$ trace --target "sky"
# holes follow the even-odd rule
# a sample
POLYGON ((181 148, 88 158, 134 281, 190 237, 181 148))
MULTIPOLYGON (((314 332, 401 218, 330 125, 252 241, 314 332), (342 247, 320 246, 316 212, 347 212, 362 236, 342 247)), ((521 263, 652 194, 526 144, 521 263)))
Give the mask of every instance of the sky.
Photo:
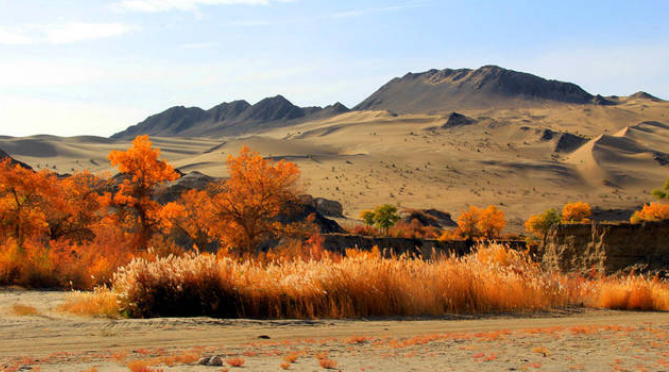
POLYGON ((642 90, 669 100, 669 1, 631 1, 441 0, 107 0, 0 0, 0 135, 23 136, 38 134, 108 136, 174 105, 209 108, 222 102, 244 99, 253 104, 263 98, 280 94, 299 106, 324 106, 338 101, 351 108, 394 77, 435 68, 475 68, 490 64, 577 84, 593 94, 626 95, 642 90))

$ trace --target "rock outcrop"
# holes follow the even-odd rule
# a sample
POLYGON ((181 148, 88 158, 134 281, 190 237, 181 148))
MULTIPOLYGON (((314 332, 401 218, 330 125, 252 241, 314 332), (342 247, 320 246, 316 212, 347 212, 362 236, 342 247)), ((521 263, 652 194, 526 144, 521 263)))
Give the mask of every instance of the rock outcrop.
POLYGON ((551 228, 543 242, 543 264, 549 269, 559 270, 567 272, 587 272, 593 269, 606 274, 632 270, 643 271, 663 271, 669 269, 669 221, 662 222, 648 222, 640 224, 620 223, 559 224, 551 228))

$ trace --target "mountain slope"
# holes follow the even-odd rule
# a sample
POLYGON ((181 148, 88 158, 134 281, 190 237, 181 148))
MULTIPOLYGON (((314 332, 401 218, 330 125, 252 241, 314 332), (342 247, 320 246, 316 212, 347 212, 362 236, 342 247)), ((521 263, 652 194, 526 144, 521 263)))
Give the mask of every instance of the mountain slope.
POLYGON ((262 129, 270 129, 294 124, 307 120, 334 116, 349 110, 339 103, 325 108, 317 107, 298 107, 282 96, 277 96, 264 99, 253 105, 243 100, 220 104, 206 111, 197 107, 189 107, 177 106, 151 116, 139 123, 113 135, 113 139, 129 139, 141 134, 164 137, 184 136, 197 137, 207 137, 242 134, 262 129))
POLYGON ((524 105, 550 101, 555 102, 582 104, 590 104, 594 97, 575 84, 549 80, 530 74, 505 69, 495 66, 484 66, 476 70, 466 69, 431 70, 421 73, 410 73, 401 78, 395 78, 381 88, 354 108, 356 110, 387 110, 398 113, 435 113, 463 109, 470 109, 524 105))

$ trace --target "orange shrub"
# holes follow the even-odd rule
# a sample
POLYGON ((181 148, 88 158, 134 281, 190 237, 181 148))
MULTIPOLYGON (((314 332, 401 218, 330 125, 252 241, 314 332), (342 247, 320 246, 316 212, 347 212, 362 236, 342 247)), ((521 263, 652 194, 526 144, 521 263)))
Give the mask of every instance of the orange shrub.
POLYGON ((338 363, 335 361, 331 359, 319 359, 319 364, 322 368, 327 369, 335 369, 338 363))
POLYGON ((394 226, 389 229, 388 236, 411 239, 436 239, 440 236, 440 232, 438 228, 431 226, 425 226, 416 219, 414 219, 409 223, 401 221, 397 222, 394 226))
POLYGON ((653 203, 644 205, 640 211, 636 211, 631 218, 631 223, 638 223, 644 221, 656 221, 669 220, 669 204, 659 203, 653 203))
POLYGON ((369 225, 356 225, 351 228, 347 229, 349 233, 355 235, 367 236, 371 237, 380 236, 380 232, 374 227, 369 225))
POLYGON ((575 203, 569 203, 564 206, 562 213, 562 222, 565 223, 584 222, 588 222, 588 218, 591 214, 591 208, 589 204, 585 203, 579 201, 575 203))
POLYGON ((242 367, 245 363, 245 359, 244 359, 240 357, 235 357, 226 360, 226 363, 233 367, 242 367))

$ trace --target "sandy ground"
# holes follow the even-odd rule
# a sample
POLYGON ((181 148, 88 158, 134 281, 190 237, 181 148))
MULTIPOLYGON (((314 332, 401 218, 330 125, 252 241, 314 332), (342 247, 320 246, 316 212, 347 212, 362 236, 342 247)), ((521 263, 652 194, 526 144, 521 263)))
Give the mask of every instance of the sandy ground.
MULTIPOLYGON (((235 138, 154 138, 154 142, 167 160, 184 172, 198 171, 215 176, 226 175, 225 161, 228 155, 237 153, 244 144, 266 156, 295 162, 302 171, 303 190, 313 195, 341 201, 348 217, 357 218, 360 211, 386 202, 409 208, 437 208, 457 215, 470 204, 481 206, 496 204, 506 213, 509 231, 523 232, 523 222, 532 214, 570 202, 582 200, 599 207, 632 209, 651 200, 650 191, 665 182, 669 169, 663 162, 669 143, 669 102, 636 101, 631 100, 616 106, 553 105, 542 107, 468 111, 461 112, 477 120, 476 124, 452 128, 441 128, 447 119, 442 115, 395 115, 379 111, 350 112, 335 117, 235 138), (592 139, 573 153, 556 152, 560 134, 566 131, 592 139), (557 132, 551 140, 542 139, 545 128, 557 132), (659 121, 664 125, 638 124, 645 121, 659 121)), ((106 158, 111 149, 126 149, 130 142, 91 137, 72 137, 34 136, 25 138, 0 137, 0 149, 38 169, 51 169, 62 173, 85 169, 98 172, 112 171, 106 158)))
POLYGON ((223 367, 200 366, 195 363, 166 366, 165 357, 190 355, 196 357, 221 355, 224 360, 238 356, 245 360, 244 368, 230 368, 231 371, 278 371, 285 356, 295 353, 298 360, 286 368, 295 371, 323 371, 316 356, 326 356, 337 363, 334 369, 346 371, 515 371, 530 370, 560 371, 577 370, 600 371, 659 371, 669 369, 669 313, 647 313, 576 309, 522 317, 516 316, 458 317, 413 320, 403 319, 286 321, 221 320, 206 318, 166 318, 142 320, 117 320, 80 318, 58 312, 57 306, 65 300, 67 293, 5 289, 0 291, 0 368, 48 371, 84 371, 94 367, 100 371, 127 371, 128 362, 140 360, 156 363, 153 367, 167 371, 221 371, 223 367), (20 316, 12 312, 15 304, 34 306, 38 315, 20 316))

